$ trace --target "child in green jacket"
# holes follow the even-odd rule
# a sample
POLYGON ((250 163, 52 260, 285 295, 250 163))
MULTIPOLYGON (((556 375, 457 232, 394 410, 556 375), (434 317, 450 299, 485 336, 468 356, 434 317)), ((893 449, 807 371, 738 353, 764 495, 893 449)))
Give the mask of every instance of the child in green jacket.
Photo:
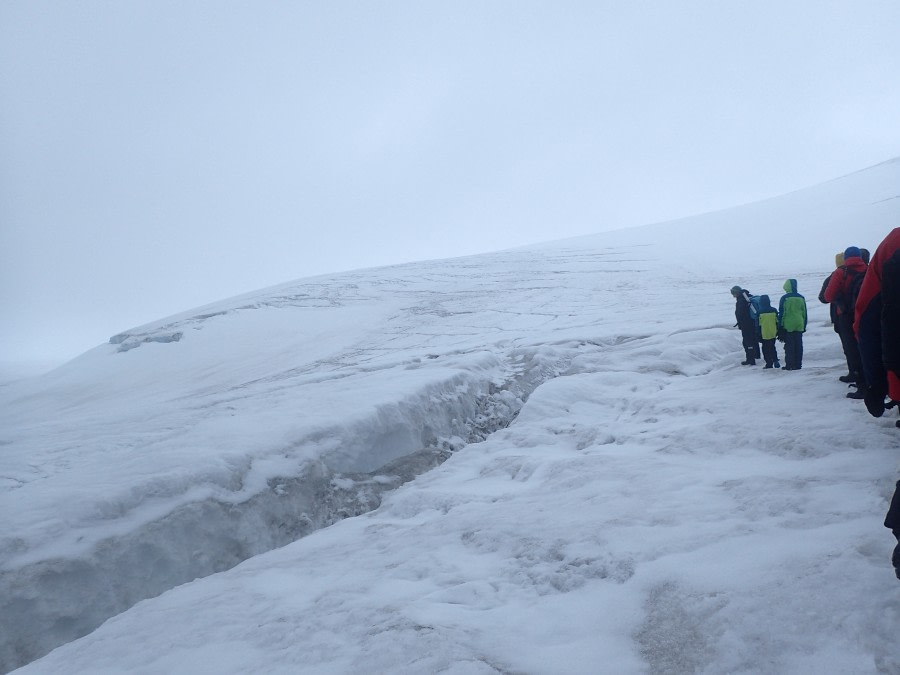
POLYGON ((785 370, 801 370, 803 351, 802 336, 807 326, 807 305, 804 297, 797 292, 797 281, 793 279, 787 279, 783 287, 786 292, 780 299, 778 315, 778 321, 781 333, 785 346, 785 370))

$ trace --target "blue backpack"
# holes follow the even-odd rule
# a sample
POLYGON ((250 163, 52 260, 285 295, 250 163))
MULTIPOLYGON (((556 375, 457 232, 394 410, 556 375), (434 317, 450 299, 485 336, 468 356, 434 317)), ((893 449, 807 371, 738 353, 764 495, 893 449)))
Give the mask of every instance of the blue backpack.
POLYGON ((751 295, 750 297, 749 312, 750 316, 754 321, 757 326, 759 325, 760 303, 760 296, 756 295, 751 295))

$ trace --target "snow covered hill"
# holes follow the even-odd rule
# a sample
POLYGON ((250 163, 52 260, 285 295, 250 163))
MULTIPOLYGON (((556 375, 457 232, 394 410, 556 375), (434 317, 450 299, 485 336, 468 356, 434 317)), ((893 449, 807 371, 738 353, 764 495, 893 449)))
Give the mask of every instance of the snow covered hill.
POLYGON ((21 672, 353 672, 476 673, 503 672, 898 672, 900 603, 888 560, 892 541, 880 524, 896 471, 900 434, 890 419, 874 420, 843 394, 840 345, 816 296, 836 252, 851 244, 872 249, 900 220, 900 159, 807 190, 696 218, 490 254, 299 280, 129 330, 49 374, 0 387, 0 665, 5 672, 62 646, 21 672), (776 300, 786 277, 797 278, 812 315, 802 372, 743 369, 729 288, 737 283, 776 300))

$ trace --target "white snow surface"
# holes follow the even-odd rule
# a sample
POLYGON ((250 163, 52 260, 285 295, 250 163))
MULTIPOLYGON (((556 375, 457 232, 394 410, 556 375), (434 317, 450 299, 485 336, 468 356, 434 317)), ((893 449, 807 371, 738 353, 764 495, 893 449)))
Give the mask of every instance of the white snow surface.
POLYGON ((816 296, 837 252, 850 244, 871 249, 900 221, 900 161, 895 160, 835 181, 768 201, 685 220, 484 255, 304 279, 132 329, 48 374, 0 386, 0 671, 50 673, 900 673, 900 593, 889 562, 893 539, 881 525, 900 459, 896 414, 873 420, 836 378, 845 372, 840 345, 816 296), (741 367, 742 353, 729 288, 736 283, 778 301, 785 278, 796 278, 811 311, 801 372, 741 367))

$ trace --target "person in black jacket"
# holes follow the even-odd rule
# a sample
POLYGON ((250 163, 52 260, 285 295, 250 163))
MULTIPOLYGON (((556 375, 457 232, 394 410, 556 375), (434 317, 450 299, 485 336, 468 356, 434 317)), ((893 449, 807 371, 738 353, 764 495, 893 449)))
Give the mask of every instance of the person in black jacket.
POLYGON ((755 365, 757 359, 761 358, 756 320, 751 313, 751 293, 739 286, 733 286, 730 291, 736 302, 735 311, 736 325, 742 331, 742 342, 746 357, 740 365, 755 365))

